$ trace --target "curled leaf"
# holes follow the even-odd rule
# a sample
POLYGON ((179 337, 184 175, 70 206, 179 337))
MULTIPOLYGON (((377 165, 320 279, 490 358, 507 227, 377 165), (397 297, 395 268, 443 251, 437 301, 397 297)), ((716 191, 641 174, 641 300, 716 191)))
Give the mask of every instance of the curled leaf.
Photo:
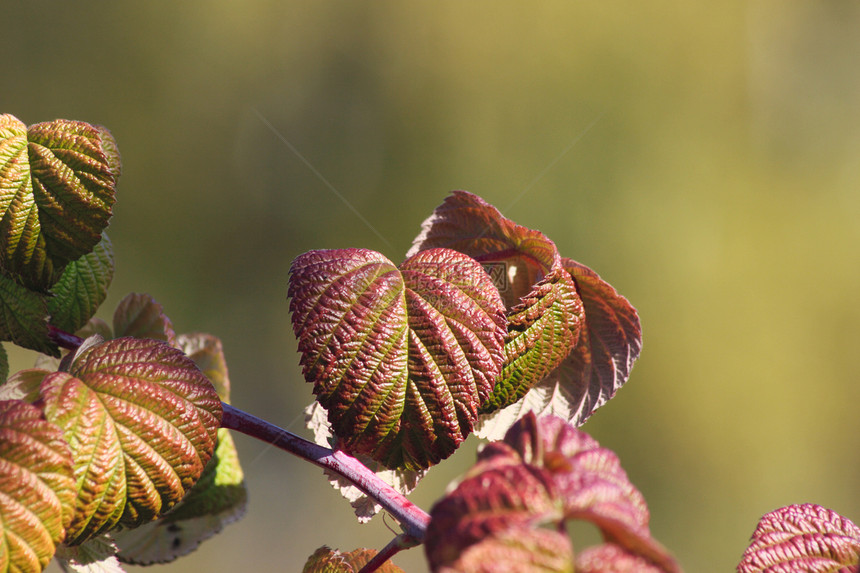
POLYGON ((504 329, 503 307, 497 291, 480 265, 465 255, 446 249, 428 250, 407 259, 399 269, 381 254, 361 249, 308 252, 294 260, 290 278, 291 311, 305 378, 313 384, 317 399, 326 410, 340 447, 352 453, 365 454, 391 468, 423 469, 450 455, 471 431, 479 410, 492 391, 501 364, 504 329))
POLYGON ((99 241, 111 215, 119 169, 119 159, 115 142, 106 129, 82 122, 62 120, 36 124, 28 128, 15 117, 0 114, 0 267, 31 289, 45 291, 53 285, 66 265, 92 250, 99 241))
POLYGON ((77 544, 120 523, 131 528, 154 519, 180 501, 196 482, 213 453, 221 414, 220 400, 211 384, 185 355, 161 341, 142 339, 120 338, 91 347, 76 357, 67 372, 56 372, 46 377, 41 386, 46 418, 61 427, 72 448, 78 491, 76 511, 66 543, 77 544))
POLYGON ((737 569, 738 573, 754 573, 792 571, 807 571, 817 573, 855 573, 860 571, 860 529, 852 522, 833 511, 814 504, 785 506, 763 516, 752 536, 752 542, 745 552, 737 569))
POLYGON ((588 267, 559 255, 553 242, 541 233, 516 224, 501 215, 497 209, 479 197, 464 191, 454 191, 422 225, 422 231, 415 240, 410 254, 434 247, 451 248, 471 256, 482 262, 502 295, 508 310, 508 335, 505 346, 505 365, 495 390, 476 426, 476 435, 491 439, 501 439, 508 428, 526 412, 558 415, 577 425, 581 424, 625 383, 641 347, 641 332, 635 308, 588 267))
POLYGON ((115 337, 127 337, 146 338, 165 341, 172 346, 176 346, 176 336, 172 323, 165 313, 161 304, 148 294, 138 293, 131 293, 122 299, 115 310, 113 318, 113 332, 115 337))
POLYGON ((22 400, 0 401, 0 548, 0 571, 42 571, 53 556, 57 546, 63 539, 72 516, 75 496, 75 484, 72 472, 72 456, 60 429, 43 419, 41 411, 22 400))

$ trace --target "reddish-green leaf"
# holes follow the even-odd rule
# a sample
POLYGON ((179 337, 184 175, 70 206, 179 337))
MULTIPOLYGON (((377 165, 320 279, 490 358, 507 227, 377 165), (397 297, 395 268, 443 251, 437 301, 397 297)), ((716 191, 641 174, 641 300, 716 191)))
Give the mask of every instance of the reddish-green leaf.
POLYGON ((68 264, 59 280, 51 289, 52 297, 47 301, 51 324, 67 332, 75 332, 86 324, 106 298, 108 288, 112 280, 114 269, 114 260, 111 242, 105 233, 93 251, 68 264))
POLYGON ((739 573, 776 573, 802 571, 817 573, 857 573, 860 569, 860 529, 852 522, 833 511, 814 504, 786 506, 763 516, 752 536, 752 543, 745 552, 737 569, 739 573))
POLYGON ((434 571, 450 565, 468 548, 480 542, 489 534, 510 539, 523 538, 528 531, 543 527, 559 528, 565 519, 584 519, 598 526, 607 540, 646 560, 666 572, 680 571, 673 558, 649 535, 647 509, 641 495, 630 483, 612 452, 599 447, 596 441, 558 417, 548 416, 538 420, 530 413, 511 428, 504 441, 491 443, 480 452, 478 462, 453 491, 434 506, 427 532, 426 547, 428 558, 434 571))
POLYGON ((0 401, 0 571, 42 571, 55 553, 56 545, 64 539, 65 529, 71 520, 75 496, 75 484, 72 472, 72 456, 60 429, 43 419, 41 411, 21 400, 0 401))
MULTIPOLYGON (((144 524, 133 529, 125 529, 110 533, 119 547, 119 559, 125 563, 146 564, 169 562, 196 549, 201 542, 216 534, 226 525, 243 517, 247 501, 247 492, 237 452, 229 431, 223 428, 218 430, 218 444, 213 457, 192 489, 174 509, 156 521, 144 524)), ((229 402, 229 377, 220 339, 211 335, 196 333, 177 337, 178 346, 198 367, 214 386, 222 401, 229 402)))
POLYGON ((99 241, 111 215, 116 183, 119 173, 119 158, 114 141, 106 129, 81 122, 60 120, 33 125, 29 129, 12 115, 0 115, 0 238, 0 266, 32 289, 46 291, 57 280, 66 264, 91 251, 99 241))
POLYGON ((508 313, 507 336, 505 344, 505 365, 492 396, 484 406, 483 413, 494 412, 517 401, 564 360, 580 338, 583 309, 574 282, 564 269, 555 244, 540 232, 516 224, 501 215, 497 209, 479 197, 464 191, 454 191, 422 225, 422 231, 415 240, 410 254, 437 247, 451 248, 475 258, 482 263, 491 275, 504 300, 508 313))
POLYGON ((502 302, 488 275, 475 260, 449 249, 426 250, 406 260, 399 269, 378 252, 359 249, 308 252, 293 261, 289 290, 293 327, 298 339, 305 379, 313 383, 318 402, 326 408, 334 432, 344 449, 372 457, 390 468, 426 468, 451 454, 471 431, 477 413, 490 394, 502 362, 504 323, 502 302))
POLYGON ((113 328, 114 336, 118 338, 128 336, 138 338, 146 338, 164 341, 175 347, 176 337, 171 320, 165 315, 162 305, 149 295, 140 293, 130 293, 118 304, 113 317, 113 328))
MULTIPOLYGON (((377 550, 367 549, 359 549, 346 553, 323 546, 318 549, 310 556, 303 569, 303 573, 356 573, 377 554, 377 550)), ((381 573, 403 573, 402 569, 394 565, 391 561, 387 562, 377 569, 381 573)))
POLYGON ((41 387, 47 418, 61 427, 72 447, 78 491, 76 512, 67 543, 77 544, 120 523, 130 527, 152 520, 175 505, 196 482, 213 453, 221 414, 220 400, 211 384, 182 352, 160 341, 143 339, 120 338, 90 347, 78 354, 67 372, 58 372, 45 377, 41 387))

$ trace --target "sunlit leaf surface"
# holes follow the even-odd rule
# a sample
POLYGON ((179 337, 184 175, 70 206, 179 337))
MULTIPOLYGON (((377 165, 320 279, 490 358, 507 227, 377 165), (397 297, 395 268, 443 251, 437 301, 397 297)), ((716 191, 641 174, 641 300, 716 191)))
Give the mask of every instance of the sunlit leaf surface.
POLYGON ((69 524, 74 506, 75 492, 71 453, 60 428, 44 420, 40 409, 21 401, 0 401, 0 571, 42 571, 54 554, 57 544, 64 539, 65 529, 69 524))
POLYGON ((293 327, 299 342, 303 372, 327 413, 340 447, 352 452, 367 455, 391 468, 426 468, 451 454, 469 433, 479 410, 492 391, 501 366, 504 331, 503 305, 489 277, 475 260, 449 249, 426 250, 406 260, 399 269, 381 254, 360 248, 328 251, 312 251, 297 258, 292 265, 289 290, 293 327))
POLYGON ((115 143, 107 130, 83 122, 59 120, 27 126, 11 115, 0 115, 0 238, 0 265, 6 273, 19 278, 28 288, 44 291, 52 286, 68 263, 91 251, 99 241, 111 215, 119 169, 119 158, 115 143))
POLYGON ((112 245, 107 235, 103 235, 102 239, 91 252, 68 264, 57 282, 51 289, 52 297, 47 301, 51 324, 67 332, 74 332, 84 326, 104 301, 113 276, 114 264, 112 245))
POLYGON ((180 501, 201 475, 215 448, 216 433, 220 424, 221 404, 213 387, 189 358, 163 342, 149 339, 120 338, 96 345, 81 352, 66 372, 57 372, 46 376, 41 386, 47 418, 62 428, 72 448, 78 491, 76 511, 67 543, 79 543, 119 523, 132 527, 154 519, 180 501))
MULTIPOLYGON (((323 546, 319 548, 310 556, 303 569, 302 573, 356 573, 376 555, 378 551, 371 549, 359 549, 349 552, 343 552, 323 546)), ((403 573, 403 570, 395 565, 390 560, 376 570, 382 573, 403 573)))

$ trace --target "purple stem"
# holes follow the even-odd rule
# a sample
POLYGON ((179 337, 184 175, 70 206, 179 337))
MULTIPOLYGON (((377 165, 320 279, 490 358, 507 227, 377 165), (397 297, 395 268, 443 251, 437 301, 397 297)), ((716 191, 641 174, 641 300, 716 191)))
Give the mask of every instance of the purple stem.
POLYGON ((73 334, 68 333, 50 324, 48 326, 48 334, 50 339, 60 347, 70 350, 74 350, 78 348, 83 341, 83 339, 73 334))
POLYGON ((329 449, 299 437, 271 423, 224 403, 223 408, 222 427, 240 432, 258 439, 334 472, 348 480, 378 503, 400 522, 406 534, 415 540, 416 544, 423 541, 430 518, 426 512, 411 502, 402 494, 394 489, 358 460, 342 451, 329 449))
POLYGON ((371 573, 376 571, 392 557, 402 550, 413 547, 420 543, 410 536, 405 534, 401 534, 396 537, 390 542, 368 562, 358 573, 371 573))

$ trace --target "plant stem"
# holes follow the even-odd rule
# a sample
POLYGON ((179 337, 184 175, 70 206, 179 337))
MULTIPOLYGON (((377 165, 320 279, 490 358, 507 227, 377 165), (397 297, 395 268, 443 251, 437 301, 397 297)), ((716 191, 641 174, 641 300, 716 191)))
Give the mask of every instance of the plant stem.
POLYGON ((428 514, 386 483, 358 460, 342 451, 329 449, 304 439, 273 424, 223 402, 222 427, 235 430, 265 442, 342 476, 378 503, 400 522, 406 534, 418 544, 423 541, 430 518, 428 514))
POLYGON ((48 335, 50 339, 60 347, 70 350, 74 350, 78 348, 83 341, 83 339, 73 334, 68 333, 50 324, 48 326, 48 335))
POLYGON ((402 550, 410 548, 419 544, 419 541, 406 534, 401 534, 396 537, 390 542, 367 563, 358 573, 371 573, 376 571, 392 557, 402 550))

